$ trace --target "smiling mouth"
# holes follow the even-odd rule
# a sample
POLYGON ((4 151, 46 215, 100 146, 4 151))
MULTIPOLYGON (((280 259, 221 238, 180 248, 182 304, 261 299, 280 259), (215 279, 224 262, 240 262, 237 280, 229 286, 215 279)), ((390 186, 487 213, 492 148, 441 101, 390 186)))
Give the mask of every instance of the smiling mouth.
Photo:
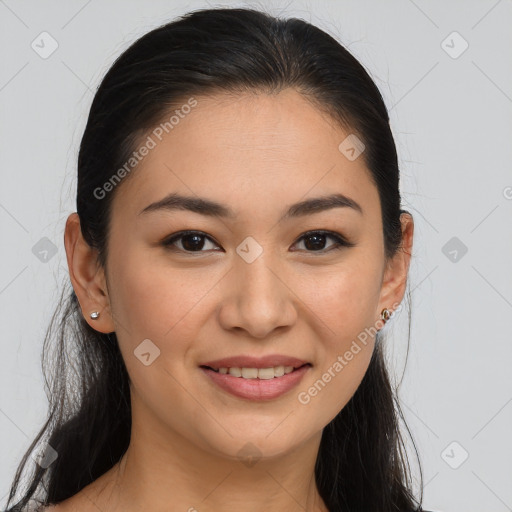
POLYGON ((217 369, 203 365, 200 367, 218 373, 228 375, 239 378, 248 379, 256 379, 269 380, 274 378, 278 378, 291 373, 306 366, 312 366, 309 362, 297 367, 289 366, 279 366, 263 368, 230 367, 232 368, 222 367, 217 369))

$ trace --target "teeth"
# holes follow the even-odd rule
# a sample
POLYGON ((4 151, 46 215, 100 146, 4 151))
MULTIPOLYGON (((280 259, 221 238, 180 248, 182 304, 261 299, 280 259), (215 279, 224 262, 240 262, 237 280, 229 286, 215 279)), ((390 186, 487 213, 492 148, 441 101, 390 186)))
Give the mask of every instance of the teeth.
POLYGON ((280 377, 286 374, 290 373, 294 370, 294 366, 276 366, 278 367, 262 368, 242 368, 236 367, 228 368, 222 367, 218 369, 218 372, 222 374, 228 374, 237 377, 241 377, 247 379, 257 379, 255 378, 266 380, 276 377, 280 377))

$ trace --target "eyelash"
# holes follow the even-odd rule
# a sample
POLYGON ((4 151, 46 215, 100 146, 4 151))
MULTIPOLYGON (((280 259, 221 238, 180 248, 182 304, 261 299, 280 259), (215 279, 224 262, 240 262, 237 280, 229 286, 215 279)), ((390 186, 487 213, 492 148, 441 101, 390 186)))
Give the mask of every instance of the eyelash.
MULTIPOLYGON (((316 254, 314 253, 325 254, 333 250, 339 250, 346 247, 346 248, 353 247, 355 244, 347 240, 336 232, 324 230, 316 230, 307 232, 300 236, 298 240, 294 244, 298 243, 309 236, 320 235, 326 236, 328 238, 332 238, 336 242, 329 248, 316 251, 307 251, 305 252, 316 254)), ((180 239, 190 235, 195 235, 206 238, 215 243, 211 237, 200 231, 187 230, 189 231, 182 231, 174 234, 162 242, 162 244, 167 250, 183 252, 187 254, 199 254, 206 251, 201 250, 197 251, 189 251, 175 247, 173 244, 180 239)))

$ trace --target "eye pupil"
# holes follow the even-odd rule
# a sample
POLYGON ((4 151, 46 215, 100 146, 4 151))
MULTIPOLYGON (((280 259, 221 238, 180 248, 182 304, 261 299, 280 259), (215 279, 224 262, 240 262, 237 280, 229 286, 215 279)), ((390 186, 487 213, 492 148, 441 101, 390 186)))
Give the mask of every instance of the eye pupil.
POLYGON ((203 248, 204 244, 204 237, 200 235, 194 234, 190 234, 192 235, 184 235, 182 238, 182 246, 183 246, 185 250, 193 251, 194 250, 200 250, 203 248), (199 239, 200 243, 198 244, 193 244, 191 245, 186 241, 191 239, 195 239, 196 243, 199 239))
POLYGON ((316 250, 314 249, 320 250, 324 248, 325 244, 325 240, 326 236, 322 234, 313 234, 306 237, 305 238, 305 244, 306 248, 316 250), (314 240, 313 244, 309 244, 308 241, 313 239, 314 240))

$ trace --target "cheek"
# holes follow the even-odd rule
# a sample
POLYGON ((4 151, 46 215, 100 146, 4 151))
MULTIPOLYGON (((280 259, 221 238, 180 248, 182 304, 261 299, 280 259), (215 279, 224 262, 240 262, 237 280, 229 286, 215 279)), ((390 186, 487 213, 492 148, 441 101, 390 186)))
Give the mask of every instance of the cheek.
POLYGON ((302 388, 303 395, 298 397, 300 403, 306 404, 310 402, 320 415, 325 416, 324 421, 328 422, 346 405, 358 387, 366 372, 374 349, 374 339, 375 313, 378 303, 380 288, 380 270, 378 261, 358 257, 349 262, 348 258, 343 266, 331 271, 327 274, 303 281, 302 293, 308 297, 307 303, 321 326, 317 334, 319 349, 316 353, 319 357, 317 370, 307 388, 302 388))
POLYGON ((142 264, 142 254, 133 253, 125 256, 116 271, 112 272, 113 306, 120 348, 134 389, 156 412, 161 408, 162 403, 173 403, 177 407, 185 408, 190 400, 188 394, 183 394, 180 382, 189 377, 182 365, 188 351, 198 337, 198 331, 204 322, 204 307, 220 276, 206 270, 172 268, 161 259, 157 262, 142 264), (136 354, 149 353, 148 365, 136 354))
POLYGON ((113 312, 119 324, 134 340, 154 337, 162 341, 168 337, 173 337, 176 331, 184 329, 191 321, 198 309, 198 305, 214 287, 216 280, 213 272, 190 268, 173 268, 169 265, 162 264, 163 258, 148 263, 144 258, 143 253, 134 253, 125 256, 116 270, 112 272, 113 304, 113 312))
POLYGON ((379 262, 358 256, 346 260, 343 265, 338 266, 323 273, 318 273, 302 278, 301 293, 307 299, 307 303, 311 311, 325 324, 333 338, 339 340, 347 340, 365 329, 374 325, 376 321, 375 312, 378 305, 381 286, 379 262))

